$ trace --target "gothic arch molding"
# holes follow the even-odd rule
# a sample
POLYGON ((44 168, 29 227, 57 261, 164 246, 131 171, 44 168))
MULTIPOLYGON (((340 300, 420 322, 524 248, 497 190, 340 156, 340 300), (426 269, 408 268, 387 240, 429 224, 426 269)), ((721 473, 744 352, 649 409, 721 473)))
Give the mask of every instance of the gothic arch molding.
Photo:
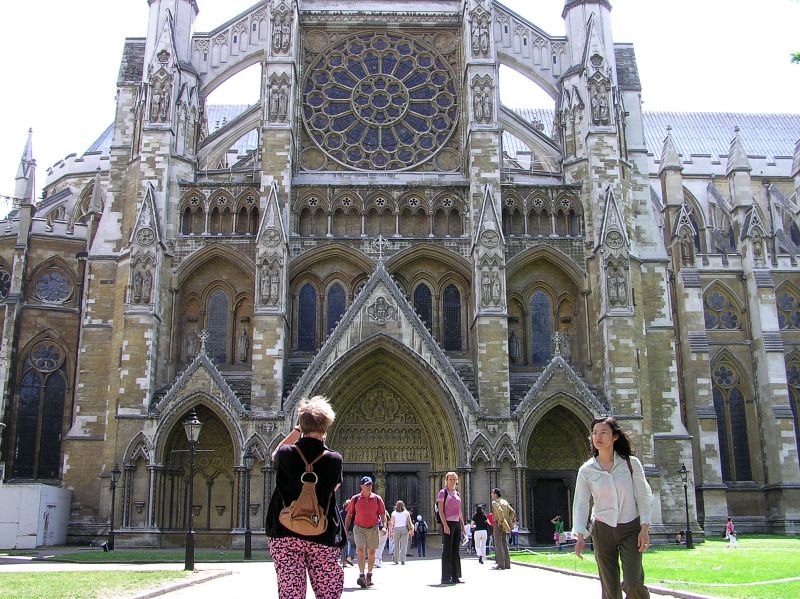
POLYGON ((472 275, 472 267, 462 256, 446 249, 426 243, 421 243, 401 251, 394 255, 386 261, 386 267, 390 272, 398 270, 411 263, 417 260, 434 258, 453 268, 462 278, 462 281, 458 285, 463 287, 465 282, 471 281, 472 275))
POLYGON ((520 422, 519 447, 528 448, 534 429, 550 411, 561 406, 574 415, 585 426, 588 433, 592 419, 604 415, 598 411, 592 411, 581 401, 569 394, 562 392, 557 392, 535 405, 528 411, 524 413, 520 422))
POLYGON ((181 398, 177 399, 164 408, 159 418, 153 438, 152 445, 155 449, 156 462, 162 466, 166 463, 165 454, 170 434, 176 425, 179 425, 189 409, 197 405, 203 405, 215 414, 220 420, 228 431, 233 447, 234 455, 243 455, 242 448, 245 442, 244 433, 239 422, 239 416, 216 396, 205 392, 196 392, 181 398))
POLYGON ((176 286, 179 288, 184 285, 190 275, 200 268, 206 263, 217 257, 230 262, 244 272, 247 277, 255 280, 256 272, 256 268, 254 263, 248 259, 244 253, 235 251, 223 245, 215 245, 203 248, 194 253, 181 263, 175 273, 176 286))
POLYGON ((150 440, 143 431, 138 431, 133 437, 128 444, 123 455, 123 465, 129 465, 134 464, 140 458, 144 460, 149 466, 152 462, 153 452, 152 454, 153 446, 150 440))
POLYGON ((584 285, 584 270, 570 257, 564 253, 553 248, 545 246, 538 246, 516 255, 507 262, 506 267, 509 280, 518 272, 529 265, 542 260, 546 260, 552 263, 558 268, 563 271, 574 284, 577 289, 583 289, 584 285))
POLYGON ((318 247, 304 253, 299 257, 291 262, 288 275, 290 280, 303 273, 314 266, 315 263, 321 260, 334 258, 352 263, 356 268, 368 273, 372 272, 374 268, 374 262, 361 252, 348 247, 342 244, 333 243, 331 244, 318 247))

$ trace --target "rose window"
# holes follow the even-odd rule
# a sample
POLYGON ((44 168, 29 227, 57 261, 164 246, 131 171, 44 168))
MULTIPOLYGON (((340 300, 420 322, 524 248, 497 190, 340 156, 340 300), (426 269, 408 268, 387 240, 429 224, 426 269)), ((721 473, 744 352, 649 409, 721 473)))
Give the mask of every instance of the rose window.
POLYGON ((39 299, 45 302, 52 303, 62 303, 67 300, 70 294, 70 285, 65 276, 58 271, 51 271, 45 273, 38 278, 34 284, 35 292, 39 299))
POLYGON ((399 34, 374 32, 355 35, 340 40, 326 50, 311 64, 303 86, 303 117, 307 131, 317 146, 331 158, 345 166, 361 170, 404 170, 425 162, 438 152, 454 132, 459 114, 456 80, 450 67, 432 47, 399 34))

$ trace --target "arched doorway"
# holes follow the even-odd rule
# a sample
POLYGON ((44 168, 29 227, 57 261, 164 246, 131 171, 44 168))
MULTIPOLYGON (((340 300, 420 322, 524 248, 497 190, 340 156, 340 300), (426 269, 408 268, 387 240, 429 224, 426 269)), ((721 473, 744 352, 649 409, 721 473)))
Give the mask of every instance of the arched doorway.
MULTIPOLYGON (((238 462, 234 457, 234 444, 228 429, 218 415, 204 404, 197 404, 194 408, 202 427, 195 455, 193 489, 194 528, 197 534, 197 546, 219 546, 230 544, 230 532, 239 525, 240 520, 238 496, 240 487, 238 478, 242 474, 234 469, 238 462)), ((182 423, 188 416, 191 409, 187 409, 181 418, 177 420, 167 438, 162 461, 164 467, 159 496, 158 525, 164 531, 185 531, 188 496, 189 466, 188 442, 182 423)))
POLYGON ((541 545, 553 543, 553 530, 551 520, 557 515, 561 515, 567 530, 572 526, 571 510, 577 470, 590 456, 587 426, 576 414, 564 406, 558 405, 549 410, 537 423, 529 439, 527 451, 528 512, 532 535, 536 543, 541 545))
POLYGON ((339 368, 336 378, 324 386, 338 416, 328 436, 330 448, 342 453, 344 460, 344 481, 340 494, 340 501, 358 492, 360 477, 370 475, 376 479, 375 491, 383 496, 390 511, 396 500, 401 499, 414 514, 422 514, 430 523, 432 519, 433 489, 437 489, 445 472, 456 468, 462 461, 454 432, 461 429, 453 410, 442 403, 443 388, 422 367, 397 348, 374 345, 369 351, 357 352, 339 368))

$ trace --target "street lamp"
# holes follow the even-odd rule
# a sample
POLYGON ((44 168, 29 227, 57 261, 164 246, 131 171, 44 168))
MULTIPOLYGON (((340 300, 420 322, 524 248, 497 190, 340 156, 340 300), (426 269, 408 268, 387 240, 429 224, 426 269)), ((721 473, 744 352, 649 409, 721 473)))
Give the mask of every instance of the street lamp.
POLYGON ((249 508, 250 502, 250 494, 251 472, 256 460, 257 456, 253 453, 252 448, 249 448, 243 458, 246 469, 245 476, 245 503, 244 501, 245 515, 244 560, 252 560, 252 532, 250 526, 250 512, 249 508))
POLYGON ((194 456, 202 425, 193 409, 186 421, 183 423, 189 446, 189 479, 188 502, 187 508, 188 513, 185 548, 185 570, 194 570, 194 561, 193 496, 194 456))
POLYGON ((679 471, 683 485, 685 498, 686 531, 686 545, 687 549, 693 549, 692 534, 690 526, 688 496, 688 479, 689 472, 683 462, 679 471))
POLYGON ((113 552, 115 544, 114 533, 115 524, 114 520, 115 516, 115 497, 117 484, 121 476, 121 472, 116 463, 114 468, 111 472, 111 485, 110 483, 111 498, 110 527, 108 541, 108 550, 113 552))

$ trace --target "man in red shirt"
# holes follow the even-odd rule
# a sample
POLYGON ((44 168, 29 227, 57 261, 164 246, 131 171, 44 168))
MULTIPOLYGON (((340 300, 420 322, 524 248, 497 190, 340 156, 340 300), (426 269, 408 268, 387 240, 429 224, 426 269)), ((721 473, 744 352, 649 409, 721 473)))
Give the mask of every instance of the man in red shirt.
POLYGON ((372 574, 375 558, 375 554, 379 541, 379 532, 378 525, 386 526, 386 522, 382 522, 385 512, 385 504, 379 495, 372 493, 373 480, 368 476, 364 476, 361 480, 361 492, 353 496, 347 509, 345 528, 348 529, 353 519, 355 520, 354 533, 360 573, 357 583, 363 588, 373 585, 372 574), (367 557, 367 572, 365 577, 365 552, 367 557))

